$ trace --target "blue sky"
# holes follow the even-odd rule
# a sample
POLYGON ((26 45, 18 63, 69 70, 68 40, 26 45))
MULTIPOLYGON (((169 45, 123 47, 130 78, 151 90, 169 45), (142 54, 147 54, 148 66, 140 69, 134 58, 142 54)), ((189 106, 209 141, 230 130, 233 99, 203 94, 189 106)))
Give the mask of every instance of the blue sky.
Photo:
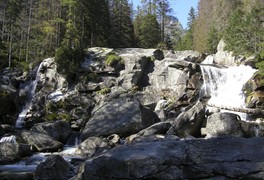
MULTIPOLYGON (((197 9, 198 3, 199 0, 169 0, 171 8, 173 8, 174 11, 173 15, 177 17, 181 23, 184 29, 185 28, 187 27, 187 20, 189 11, 191 7, 195 7, 193 8, 197 9)), ((131 0, 133 3, 135 8, 139 5, 141 0, 131 0)))

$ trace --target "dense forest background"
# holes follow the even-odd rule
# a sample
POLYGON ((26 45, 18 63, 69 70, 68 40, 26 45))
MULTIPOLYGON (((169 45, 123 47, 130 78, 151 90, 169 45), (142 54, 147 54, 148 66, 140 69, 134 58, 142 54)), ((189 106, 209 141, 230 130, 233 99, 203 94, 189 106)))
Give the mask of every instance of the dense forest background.
POLYGON ((33 67, 37 63, 47 57, 55 56, 57 61, 65 71, 73 71, 77 64, 84 54, 83 50, 89 47, 98 46, 118 48, 136 47, 169 49, 180 50, 195 50, 204 53, 215 53, 217 45, 220 39, 224 39, 227 44, 227 49, 236 53, 248 56, 255 54, 259 63, 259 67, 264 67, 262 63, 264 56, 264 0, 200 0, 198 5, 197 12, 195 7, 190 9, 187 29, 183 29, 177 18, 173 14, 168 0, 142 0, 141 6, 133 8, 133 4, 127 0, 10 0, 0 0, 0 69, 17 67, 26 70, 33 67))

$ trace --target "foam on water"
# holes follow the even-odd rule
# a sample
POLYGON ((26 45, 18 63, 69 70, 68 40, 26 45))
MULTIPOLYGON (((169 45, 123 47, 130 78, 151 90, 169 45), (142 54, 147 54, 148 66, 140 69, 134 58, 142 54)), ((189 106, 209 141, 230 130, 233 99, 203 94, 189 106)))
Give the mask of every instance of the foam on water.
POLYGON ((219 107, 225 106, 223 107, 245 108, 245 97, 242 91, 243 86, 253 75, 257 71, 248 66, 242 65, 234 67, 224 68, 219 68, 208 65, 201 65, 201 67, 204 79, 203 91, 203 95, 210 95, 211 97, 207 104, 219 107))

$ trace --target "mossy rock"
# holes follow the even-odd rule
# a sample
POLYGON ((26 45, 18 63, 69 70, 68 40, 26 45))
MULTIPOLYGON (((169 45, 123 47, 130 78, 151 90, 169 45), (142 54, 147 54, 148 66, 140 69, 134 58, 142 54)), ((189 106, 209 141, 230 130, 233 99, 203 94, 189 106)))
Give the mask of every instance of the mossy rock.
POLYGON ((93 73, 86 73, 80 77, 80 80, 85 83, 92 82, 97 83, 101 81, 101 77, 96 73, 92 72, 93 73))
POLYGON ((97 91, 97 94, 103 95, 107 94, 111 92, 111 88, 107 87, 103 88, 101 90, 97 91))
POLYGON ((61 100, 57 102, 51 102, 51 101, 47 103, 46 107, 46 111, 55 112, 59 110, 67 108, 66 107, 65 102, 61 100))
POLYGON ((47 121, 55 121, 59 120, 68 121, 66 122, 70 121, 71 117, 70 114, 66 113, 49 113, 45 115, 44 119, 47 121))

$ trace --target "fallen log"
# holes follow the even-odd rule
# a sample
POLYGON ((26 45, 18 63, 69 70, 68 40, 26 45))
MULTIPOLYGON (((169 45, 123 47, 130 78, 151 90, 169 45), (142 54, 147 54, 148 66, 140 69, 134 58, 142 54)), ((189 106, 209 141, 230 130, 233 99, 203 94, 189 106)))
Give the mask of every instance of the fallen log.
POLYGON ((231 111, 244 113, 256 116, 264 115, 264 110, 260 109, 243 108, 236 107, 220 106, 211 105, 207 105, 207 106, 216 108, 220 109, 227 110, 231 111))

